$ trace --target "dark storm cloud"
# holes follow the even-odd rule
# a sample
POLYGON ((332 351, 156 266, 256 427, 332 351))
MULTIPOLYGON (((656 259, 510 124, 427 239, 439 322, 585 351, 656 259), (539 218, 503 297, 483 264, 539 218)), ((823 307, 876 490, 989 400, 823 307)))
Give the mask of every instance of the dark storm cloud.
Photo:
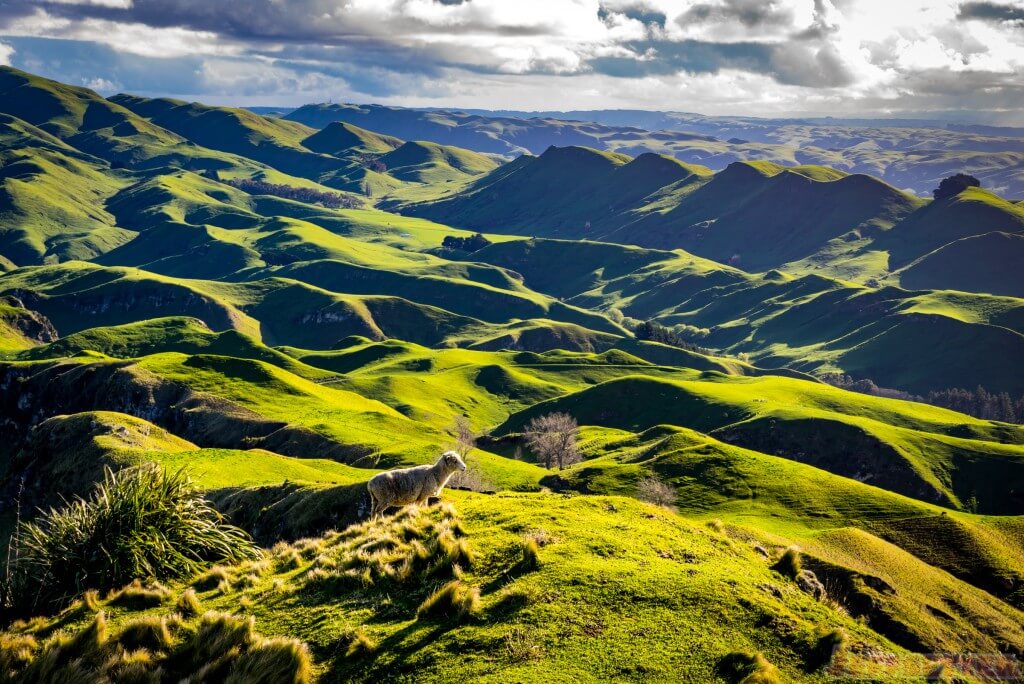
MULTIPOLYGON (((402 11, 401 5, 387 19, 386 26, 360 23, 349 0, 247 0, 243 3, 219 2, 212 0, 134 0, 129 7, 120 7, 39 0, 6 0, 0 3, 0 22, 8 17, 22 17, 40 8, 54 16, 75 20, 91 18, 138 23, 157 28, 184 28, 196 31, 206 31, 243 41, 314 41, 335 44, 378 34, 395 36, 411 33, 448 33, 452 27, 428 23, 402 11)), ((546 35, 542 24, 502 25, 488 21, 486 14, 469 11, 458 25, 460 32, 480 31, 500 36, 546 35)), ((447 6, 472 6, 471 0, 437 2, 447 6)))
POLYGON ((967 2, 960 7, 958 16, 962 19, 976 19, 997 22, 1013 22, 1024 23, 1024 6, 987 2, 967 2))
POLYGON ((694 74, 717 73, 725 68, 768 75, 785 84, 815 87, 837 87, 849 84, 854 79, 840 57, 830 45, 821 45, 791 41, 783 44, 767 44, 754 42, 720 43, 686 40, 677 42, 662 41, 626 44, 628 48, 637 55, 646 55, 646 58, 626 57, 600 57, 589 60, 588 64, 595 72, 622 78, 665 75, 683 72, 694 74))
POLYGON ((676 22, 683 27, 693 24, 702 24, 707 22, 724 23, 737 22, 747 28, 774 27, 784 27, 792 25, 793 13, 791 9, 761 0, 726 0, 721 4, 699 3, 694 5, 677 17, 676 22))

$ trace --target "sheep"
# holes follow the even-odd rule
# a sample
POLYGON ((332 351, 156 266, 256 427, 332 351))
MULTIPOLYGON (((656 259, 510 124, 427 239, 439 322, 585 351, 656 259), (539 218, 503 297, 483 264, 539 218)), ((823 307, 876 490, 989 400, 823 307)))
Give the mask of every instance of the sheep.
POLYGON ((455 451, 446 451, 434 465, 425 465, 382 472, 372 477, 366 485, 371 499, 370 519, 382 516, 385 510, 391 506, 403 506, 414 503, 421 505, 426 503, 429 498, 438 496, 455 471, 466 471, 466 464, 455 451))

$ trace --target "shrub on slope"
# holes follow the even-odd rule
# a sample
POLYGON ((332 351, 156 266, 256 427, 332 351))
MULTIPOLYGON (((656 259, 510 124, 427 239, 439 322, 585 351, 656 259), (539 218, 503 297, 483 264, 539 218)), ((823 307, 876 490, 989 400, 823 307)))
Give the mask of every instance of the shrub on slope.
POLYGON ((15 610, 54 609, 85 589, 110 589, 139 577, 176 578, 193 574, 207 563, 222 559, 239 560, 256 556, 255 548, 244 531, 223 523, 220 514, 209 505, 181 472, 169 473, 151 464, 114 472, 109 470, 88 499, 79 498, 58 509, 47 510, 34 522, 22 524, 13 543, 16 556, 5 602, 15 610))

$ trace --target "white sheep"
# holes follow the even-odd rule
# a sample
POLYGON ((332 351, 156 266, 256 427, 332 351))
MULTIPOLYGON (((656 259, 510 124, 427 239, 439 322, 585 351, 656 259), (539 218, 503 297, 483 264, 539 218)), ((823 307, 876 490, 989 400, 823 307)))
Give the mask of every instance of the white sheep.
POLYGON ((366 485, 372 502, 370 519, 382 515, 389 506, 403 506, 414 503, 421 505, 426 503, 429 498, 439 496, 441 491, 453 474, 458 471, 466 471, 466 465, 455 451, 444 452, 434 465, 424 465, 387 471, 373 476, 366 485))

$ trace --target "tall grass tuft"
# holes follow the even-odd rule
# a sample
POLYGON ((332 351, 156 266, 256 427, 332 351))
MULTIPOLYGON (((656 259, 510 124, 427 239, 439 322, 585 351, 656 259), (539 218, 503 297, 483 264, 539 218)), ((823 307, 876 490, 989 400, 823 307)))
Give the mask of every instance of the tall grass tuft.
POLYGON ((782 684, 781 673, 760 653, 735 652, 728 655, 719 662, 718 672, 725 680, 734 684, 782 684))
POLYGON ((458 621, 468 617, 474 617, 480 613, 481 605, 479 589, 466 584, 456 579, 444 585, 428 596, 418 608, 417 617, 427 619, 438 619, 458 621))
POLYGON ((282 638, 261 639, 238 657, 224 684, 307 684, 311 679, 311 661, 308 649, 305 644, 294 639, 282 638))
POLYGON ((796 547, 789 547, 772 567, 784 576, 794 579, 799 575, 802 569, 802 563, 799 549, 796 547))
POLYGON ((202 611, 202 607, 194 589, 190 588, 183 592, 176 605, 175 612, 186 618, 198 616, 202 611))
POLYGON ((22 610, 58 609, 88 587, 104 590, 123 585, 136 577, 177 578, 192 575, 210 563, 221 559, 243 560, 257 557, 258 551, 245 532, 224 522, 221 515, 202 497, 182 471, 170 473, 152 463, 115 472, 109 469, 88 499, 78 498, 59 509, 46 510, 35 522, 21 524, 19 531, 19 555, 14 565, 14 579, 23 597, 22 610))

